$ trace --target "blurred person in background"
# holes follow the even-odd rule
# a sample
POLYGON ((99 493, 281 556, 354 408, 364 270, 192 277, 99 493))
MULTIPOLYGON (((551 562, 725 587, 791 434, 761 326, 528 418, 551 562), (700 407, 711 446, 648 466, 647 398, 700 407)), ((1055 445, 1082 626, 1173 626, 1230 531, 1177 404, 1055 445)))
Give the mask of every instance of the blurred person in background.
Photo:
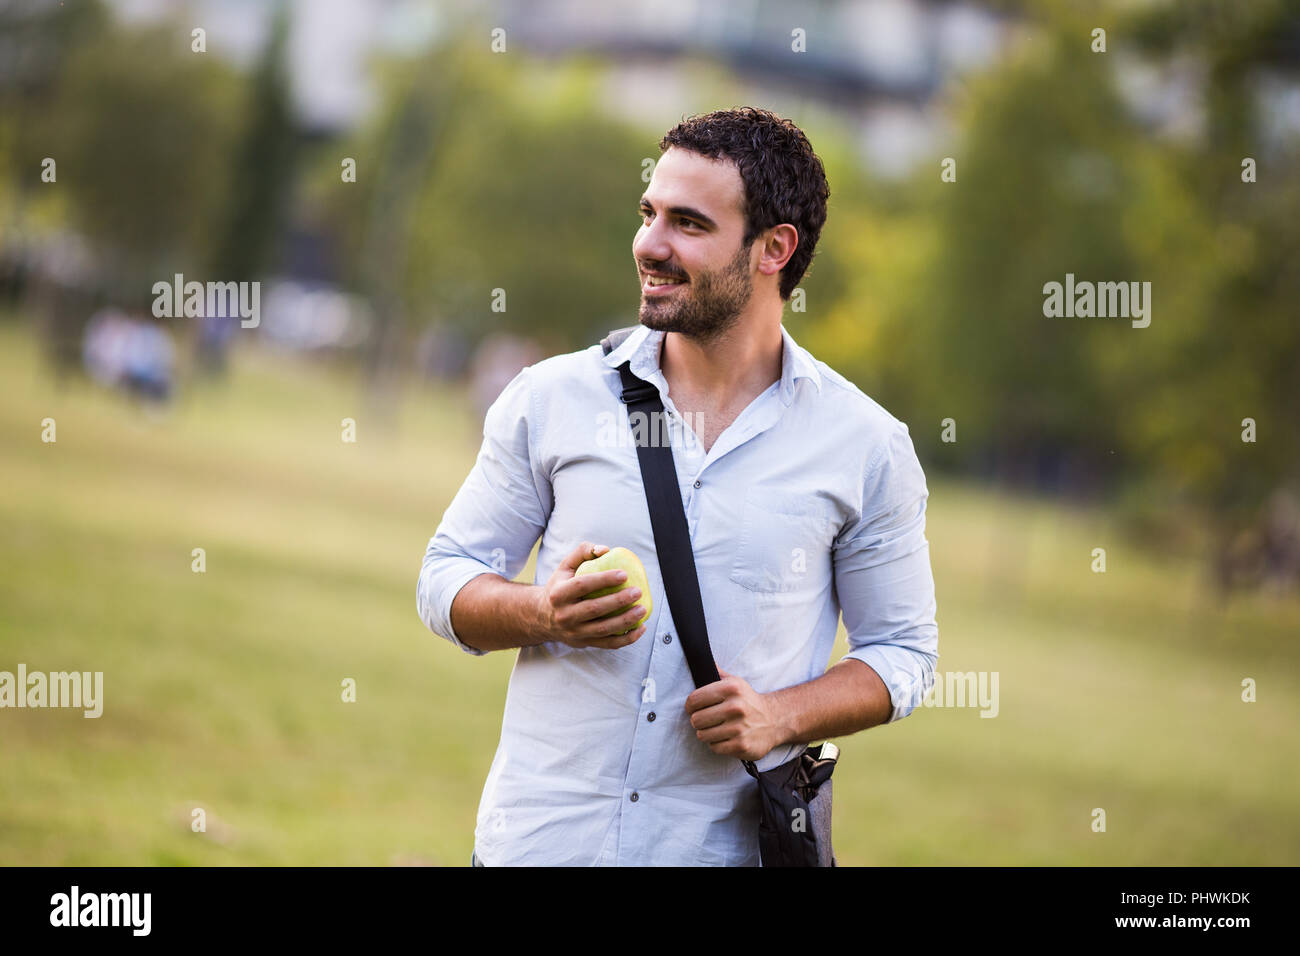
POLYGON ((101 384, 122 389, 128 393, 156 402, 164 402, 172 396, 175 352, 170 334, 158 325, 135 318, 117 308, 107 306, 93 315, 86 327, 83 340, 83 363, 88 374, 101 384))

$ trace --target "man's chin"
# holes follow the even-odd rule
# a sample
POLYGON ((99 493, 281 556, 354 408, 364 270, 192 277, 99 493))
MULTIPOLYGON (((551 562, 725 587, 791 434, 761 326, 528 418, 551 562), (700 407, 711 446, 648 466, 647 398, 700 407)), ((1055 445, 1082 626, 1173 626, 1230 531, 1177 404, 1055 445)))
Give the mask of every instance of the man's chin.
POLYGON ((670 332, 679 330, 675 314, 665 310, 661 310, 653 307, 647 308, 644 302, 639 311, 639 317, 640 323, 655 331, 663 331, 670 332))

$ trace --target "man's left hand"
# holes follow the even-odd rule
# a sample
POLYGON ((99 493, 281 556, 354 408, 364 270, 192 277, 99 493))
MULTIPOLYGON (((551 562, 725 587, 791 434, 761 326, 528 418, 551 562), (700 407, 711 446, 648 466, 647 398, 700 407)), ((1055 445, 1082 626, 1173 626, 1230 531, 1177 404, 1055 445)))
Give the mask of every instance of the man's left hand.
POLYGON ((786 740, 787 733, 782 712, 770 696, 756 692, 746 680, 719 669, 721 680, 696 689, 686 698, 685 707, 698 738, 708 744, 713 753, 756 762, 786 740))

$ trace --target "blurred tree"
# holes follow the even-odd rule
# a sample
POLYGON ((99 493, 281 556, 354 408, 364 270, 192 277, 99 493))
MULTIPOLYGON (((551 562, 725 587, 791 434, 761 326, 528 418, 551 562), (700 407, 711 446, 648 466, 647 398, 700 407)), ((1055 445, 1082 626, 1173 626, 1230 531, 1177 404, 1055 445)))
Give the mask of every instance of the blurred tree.
POLYGON ((75 226, 93 242, 107 292, 123 304, 145 308, 152 300, 151 285, 178 272, 203 273, 214 220, 226 199, 226 171, 241 86, 238 76, 209 56, 189 52, 188 30, 166 24, 141 30, 107 29, 73 55, 52 109, 28 133, 32 150, 57 159, 59 191, 67 191, 67 211, 75 226))
MULTIPOLYGON (((290 25, 289 12, 284 0, 276 4, 266 45, 249 82, 245 127, 235 151, 224 193, 229 197, 217 222, 211 260, 211 278, 221 281, 253 281, 273 266, 274 243, 281 236, 290 203, 298 138, 291 113, 285 58, 290 25)), ((211 371, 223 367, 231 317, 207 317, 198 352, 201 366, 211 371)))
POLYGON ((290 23, 287 5, 282 0, 276 5, 266 46, 249 82, 246 121, 230 167, 229 201, 225 204, 212 255, 213 274, 226 279, 245 279, 255 277, 271 266, 274 243, 283 228, 293 177, 297 138, 291 111, 285 59, 290 23))
POLYGON ((972 464, 977 452, 992 459, 1001 474, 1055 485, 1066 470, 1094 469, 1113 446, 1114 418, 1124 399, 1097 372, 1092 353, 1109 348, 1143 348, 1151 344, 1122 320, 1045 317, 1043 284, 1073 275, 1079 280, 1129 280, 1141 277, 1134 257, 1117 227, 1140 187, 1131 164, 1136 131, 1111 88, 1105 63, 1065 30, 1048 36, 972 87, 961 118, 963 133, 957 183, 940 184, 937 167, 931 171, 932 210, 939 238, 924 286, 924 402, 929 411, 924 442, 932 449, 939 447, 938 421, 949 416, 958 422, 959 442, 944 449, 972 464))
POLYGON ((1144 55, 1158 62, 1189 57, 1204 65, 1204 134, 1188 146, 1172 152, 1170 170, 1210 227, 1200 256, 1185 256, 1185 243, 1148 246, 1150 269, 1164 271, 1166 288, 1196 287, 1197 300, 1185 303, 1196 321, 1144 371, 1152 396, 1132 416, 1133 444, 1149 450, 1140 473, 1135 476, 1134 510, 1156 495, 1171 494, 1209 514, 1217 541, 1215 552, 1222 578, 1232 577, 1227 562, 1242 539, 1264 538, 1280 493, 1300 502, 1300 325, 1295 321, 1300 275, 1300 138, 1275 136, 1264 93, 1269 79, 1300 85, 1300 4, 1292 0, 1265 0, 1247 5, 1221 0, 1201 0, 1196 3, 1131 11, 1127 24, 1144 55), (1249 156, 1257 163, 1256 182, 1243 182, 1242 161, 1249 156), (1255 420, 1255 442, 1243 441, 1243 420, 1255 420))
MULTIPOLYGON (((110 16, 99 0, 66 0, 62 2, 4 2, 0 2, 0 252, 7 246, 25 245, 65 223, 68 216, 61 192, 42 181, 43 161, 50 153, 49 141, 32 131, 47 128, 43 121, 52 112, 61 76, 81 46, 105 28, 110 16)), ((20 258, 16 248, 7 250, 20 258)))
POLYGON ((59 78, 80 45, 108 27, 110 18, 101 0, 63 0, 59 2, 19 2, 4 0, 0 4, 0 98, 7 110, 30 109, 48 102, 47 98, 56 90, 59 78))

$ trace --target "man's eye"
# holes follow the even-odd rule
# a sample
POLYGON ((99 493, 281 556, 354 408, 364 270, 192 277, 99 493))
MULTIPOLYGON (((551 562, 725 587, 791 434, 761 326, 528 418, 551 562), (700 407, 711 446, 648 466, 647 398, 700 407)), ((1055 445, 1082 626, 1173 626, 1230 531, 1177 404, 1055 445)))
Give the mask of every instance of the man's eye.
MULTIPOLYGON (((700 225, 692 220, 682 217, 678 217, 678 223, 684 226, 695 228, 701 228, 700 225)), ((638 210, 638 214, 645 225, 646 220, 653 216, 652 212, 645 210, 638 210)))

